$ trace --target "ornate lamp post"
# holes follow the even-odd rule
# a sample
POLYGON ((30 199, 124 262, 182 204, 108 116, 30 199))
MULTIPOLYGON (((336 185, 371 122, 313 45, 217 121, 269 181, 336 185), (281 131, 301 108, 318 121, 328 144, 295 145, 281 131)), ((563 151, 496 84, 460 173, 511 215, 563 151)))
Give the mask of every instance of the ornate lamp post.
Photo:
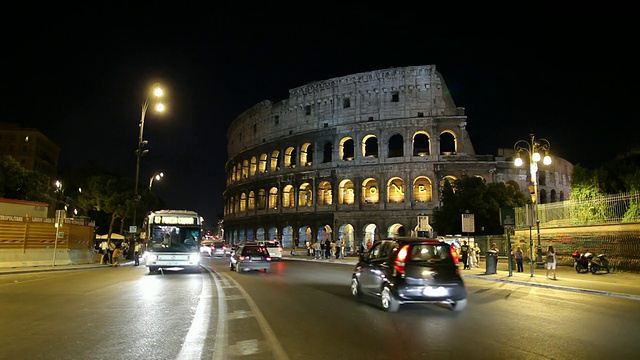
MULTIPOLYGON (((517 167, 522 166, 524 162, 521 156, 522 151, 528 153, 529 169, 531 186, 529 186, 533 208, 533 214, 532 221, 535 221, 537 232, 537 247, 536 262, 538 265, 542 264, 542 253, 540 235, 540 221, 538 217, 538 204, 539 200, 538 191, 538 181, 537 176, 538 168, 538 164, 541 160, 544 165, 550 165, 552 160, 549 155, 550 145, 549 141, 545 139, 536 139, 534 134, 530 134, 530 141, 522 140, 518 140, 514 145, 514 149, 516 153, 516 158, 514 163, 517 167), (542 157, 541 153, 545 154, 542 157)), ((530 238, 531 256, 533 258, 533 242, 530 238)), ((531 273, 533 277, 533 261, 531 264, 531 273)))
POLYGON ((157 181, 164 177, 164 173, 162 172, 159 173, 151 177, 149 183, 149 190, 151 190, 154 179, 157 181))
MULTIPOLYGON (((148 143, 148 141, 143 139, 143 135, 146 113, 150 104, 150 99, 154 96, 158 98, 163 95, 163 90, 160 88, 158 82, 151 87, 151 88, 145 99, 141 109, 141 116, 139 126, 139 133, 137 150, 135 150, 136 160, 136 170, 135 181, 134 200, 133 225, 137 226, 137 206, 140 196, 138 192, 140 165, 140 158, 150 151, 144 148, 148 143)), ((161 103, 157 103, 154 107, 156 111, 160 112, 164 110, 164 105, 161 103)), ((134 243, 134 236, 130 240, 130 248, 133 249, 134 243)), ((136 233, 138 231, 136 227, 136 233)))

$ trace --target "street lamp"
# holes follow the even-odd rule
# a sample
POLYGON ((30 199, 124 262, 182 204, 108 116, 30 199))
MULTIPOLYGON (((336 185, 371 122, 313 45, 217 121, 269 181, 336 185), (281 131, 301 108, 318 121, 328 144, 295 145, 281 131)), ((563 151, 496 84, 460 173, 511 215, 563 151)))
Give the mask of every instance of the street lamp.
MULTIPOLYGON (((143 149, 148 143, 148 141, 143 139, 144 126, 146 113, 150 104, 150 100, 154 95, 157 99, 163 95, 163 90, 160 88, 158 82, 151 87, 151 88, 145 99, 141 109, 141 116, 139 126, 139 133, 137 149, 135 153, 137 161, 136 162, 135 188, 134 193, 134 202, 133 225, 136 226, 137 222, 137 203, 140 199, 138 192, 140 165, 140 158, 150 151, 147 149, 143 149)), ((154 107, 156 111, 161 112, 165 109, 163 103, 157 103, 154 107)), ((133 249, 134 242, 132 237, 130 241, 131 249, 133 249)))
POLYGON ((164 175, 163 172, 161 172, 151 177, 149 183, 149 190, 151 190, 154 179, 157 181, 158 181, 165 176, 164 175))
MULTIPOLYGON (((536 264, 542 264, 542 253, 540 235, 540 221, 538 218, 538 201, 539 203, 537 174, 538 170, 538 163, 542 160, 543 165, 550 165, 552 160, 549 154, 550 146, 549 140, 543 139, 536 139, 534 134, 530 134, 530 141, 524 140, 518 140, 514 145, 514 149, 516 153, 516 158, 514 163, 517 167, 522 166, 524 162, 521 156, 521 152, 526 152, 529 156, 529 163, 530 181, 532 184, 529 189, 533 206, 533 216, 532 218, 535 222, 537 230, 537 245, 536 264), (541 153, 545 154, 542 157, 541 153)), ((530 238, 531 256, 533 258, 533 242, 530 238)), ((533 261, 531 264, 531 274, 533 277, 533 261)))

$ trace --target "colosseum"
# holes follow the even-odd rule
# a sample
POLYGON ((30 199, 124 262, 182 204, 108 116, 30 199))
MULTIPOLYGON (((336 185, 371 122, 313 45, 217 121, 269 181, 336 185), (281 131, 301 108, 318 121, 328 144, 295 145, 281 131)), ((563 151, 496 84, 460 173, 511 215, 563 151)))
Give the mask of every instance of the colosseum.
MULTIPOLYGON (((496 155, 476 155, 466 127, 467 117, 463 107, 457 107, 442 77, 433 64, 371 71, 311 83, 290 90, 288 99, 277 102, 263 101, 246 110, 233 121, 227 132, 228 159, 225 170, 227 182, 224 194, 224 239, 234 244, 245 241, 279 239, 284 247, 303 247, 306 242, 329 239, 341 239, 349 251, 379 237, 428 233, 435 236, 428 220, 440 203, 440 190, 445 181, 467 176, 478 176, 489 182, 504 182, 528 193, 529 166, 517 168, 513 163, 515 149, 497 149, 496 155)), ((550 166, 541 166, 538 172, 539 203, 564 200, 569 194, 572 164, 556 157, 550 166)))

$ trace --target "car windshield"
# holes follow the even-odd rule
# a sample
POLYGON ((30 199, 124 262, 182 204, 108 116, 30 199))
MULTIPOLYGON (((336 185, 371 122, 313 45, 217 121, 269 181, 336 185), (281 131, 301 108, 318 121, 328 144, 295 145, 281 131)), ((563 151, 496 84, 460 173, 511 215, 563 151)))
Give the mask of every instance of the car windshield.
POLYGON ((439 261, 449 259, 451 259, 451 253, 448 246, 444 245, 436 244, 414 244, 411 249, 410 258, 411 261, 439 261))
POLYGON ((267 247, 274 248, 279 247, 279 243, 275 242, 268 242, 265 244, 267 247))

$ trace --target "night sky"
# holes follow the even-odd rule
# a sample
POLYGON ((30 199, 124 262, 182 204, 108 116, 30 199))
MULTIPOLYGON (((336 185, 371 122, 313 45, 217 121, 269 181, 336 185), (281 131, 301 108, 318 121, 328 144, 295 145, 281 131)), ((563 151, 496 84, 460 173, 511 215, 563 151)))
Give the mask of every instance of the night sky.
POLYGON ((288 90, 315 81, 392 67, 434 65, 444 78, 458 107, 466 107, 468 129, 477 154, 495 154, 498 147, 511 148, 518 139, 528 139, 531 132, 551 142, 552 155, 595 168, 614 156, 640 147, 637 107, 637 23, 632 11, 580 10, 580 17, 573 11, 551 11, 466 17, 452 11, 419 10, 408 7, 363 9, 320 3, 297 9, 259 8, 224 4, 166 6, 146 2, 142 5, 105 5, 100 8, 74 4, 73 8, 37 6, 5 15, 14 20, 3 25, 2 85, 2 121, 38 129, 62 148, 60 166, 78 166, 91 162, 133 179, 141 106, 151 85, 157 81, 165 87, 167 112, 160 116, 147 112, 144 131, 150 152, 141 160, 140 187, 148 186, 151 175, 162 170, 166 176, 152 188, 171 208, 194 209, 213 222, 222 211, 222 193, 225 187, 226 133, 228 126, 241 112, 263 100, 280 101, 288 97, 288 90))

